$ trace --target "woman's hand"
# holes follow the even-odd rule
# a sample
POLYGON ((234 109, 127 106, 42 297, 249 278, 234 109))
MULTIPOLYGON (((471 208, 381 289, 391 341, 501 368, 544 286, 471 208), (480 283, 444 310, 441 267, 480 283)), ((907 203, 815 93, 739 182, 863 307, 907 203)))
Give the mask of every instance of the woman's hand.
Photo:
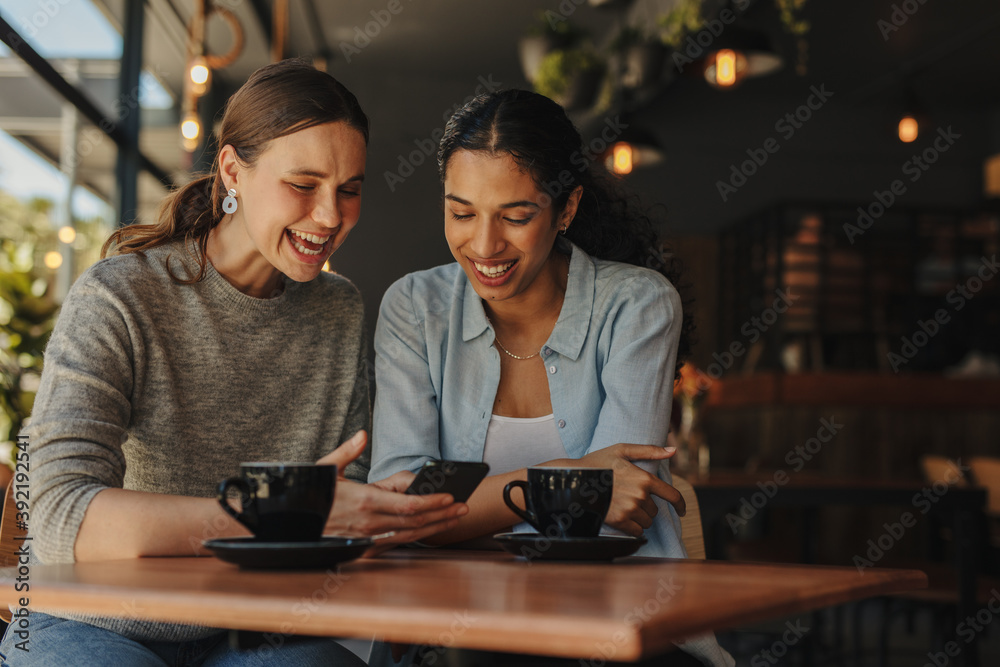
MULTIPOLYGON (((324 534, 359 536, 372 536, 395 533, 380 540, 378 546, 369 551, 369 555, 397 544, 419 540, 458 525, 458 518, 469 511, 464 503, 455 503, 449 494, 409 495, 402 493, 415 476, 409 472, 400 472, 376 484, 360 484, 340 477, 337 483, 333 507, 324 530, 324 534)), ((337 464, 340 470, 362 453, 367 442, 367 435, 363 430, 356 434, 333 452, 319 460, 318 464, 337 464)))
POLYGON ((658 510, 652 497, 657 496, 672 504, 681 517, 687 512, 684 499, 676 489, 659 478, 635 465, 632 461, 654 461, 668 458, 674 455, 675 448, 649 445, 617 444, 589 454, 569 464, 576 467, 607 468, 613 470, 614 478, 612 501, 605 521, 607 525, 634 536, 641 536, 644 530, 652 525, 658 510))

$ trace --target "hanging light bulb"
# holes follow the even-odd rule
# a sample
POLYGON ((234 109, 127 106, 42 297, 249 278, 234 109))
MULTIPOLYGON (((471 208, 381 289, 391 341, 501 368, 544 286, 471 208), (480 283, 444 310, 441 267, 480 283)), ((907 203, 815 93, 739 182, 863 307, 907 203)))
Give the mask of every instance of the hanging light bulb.
POLYGON ((748 61, 746 55, 741 51, 730 49, 721 49, 711 56, 705 69, 705 78, 712 85, 719 88, 730 88, 741 82, 748 73, 748 61))
POLYGON ((71 226, 66 225, 60 228, 57 235, 61 242, 67 244, 71 244, 75 241, 77 234, 75 229, 71 226))
POLYGON ((656 165, 664 160, 664 149, 655 135, 644 127, 643 122, 626 111, 620 119, 624 128, 617 140, 606 148, 597 160, 610 173, 621 176, 630 174, 635 171, 656 165))
POLYGON ((610 169, 614 174, 625 175, 631 173, 633 169, 633 146, 627 142, 618 142, 613 146, 612 153, 612 164, 610 169))
POLYGON ((181 134, 183 138, 183 146, 188 152, 192 152, 197 149, 201 133, 201 125, 196 113, 192 110, 186 114, 181 124, 181 134))
POLYGON ((188 76, 190 83, 192 94, 200 97, 206 93, 211 84, 211 70, 208 66, 206 58, 201 55, 197 55, 191 61, 188 70, 188 76))
POLYGON ((713 87, 723 90, 731 89, 738 85, 745 79, 767 75, 783 67, 783 61, 773 47, 767 33, 754 29, 731 26, 715 40, 713 46, 699 62, 698 70, 713 87))
POLYGON ((716 84, 720 86, 730 86, 736 84, 736 64, 737 56, 735 51, 727 49, 721 50, 716 54, 716 84))
POLYGON ((898 136, 901 142, 907 143, 911 143, 917 139, 919 132, 919 124, 917 120, 914 116, 907 114, 902 117, 898 124, 898 136))

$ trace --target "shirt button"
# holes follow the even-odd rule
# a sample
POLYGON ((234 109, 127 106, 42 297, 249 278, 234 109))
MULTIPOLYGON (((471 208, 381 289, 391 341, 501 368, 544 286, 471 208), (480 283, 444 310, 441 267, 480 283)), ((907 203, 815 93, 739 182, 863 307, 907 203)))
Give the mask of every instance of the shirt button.
POLYGON ((554 374, 558 371, 557 370, 556 366, 552 365, 554 366, 550 366, 548 370, 549 370, 550 374, 554 374))
POLYGON ((542 348, 543 355, 545 356, 549 356, 552 352, 552 350, 546 346, 542 348))
POLYGON ((561 428, 565 428, 566 424, 565 420, 561 419, 558 422, 558 427, 561 428))

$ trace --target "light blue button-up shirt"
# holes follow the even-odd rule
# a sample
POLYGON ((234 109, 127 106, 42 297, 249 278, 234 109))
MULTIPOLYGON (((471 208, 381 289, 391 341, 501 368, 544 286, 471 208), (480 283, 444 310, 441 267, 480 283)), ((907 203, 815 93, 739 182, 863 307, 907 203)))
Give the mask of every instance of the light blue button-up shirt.
MULTIPOLYGON (((664 445, 669 427, 675 363, 681 327, 681 305, 678 293, 665 277, 650 269, 593 258, 573 245, 567 287, 559 318, 540 354, 546 369, 555 422, 568 456, 575 459, 617 443, 664 445)), ((371 481, 377 481, 403 470, 415 471, 430 459, 481 461, 500 374, 500 357, 480 298, 457 263, 409 274, 392 285, 383 298, 375 335, 377 389, 374 409, 371 481)), ((636 555, 685 557, 677 516, 671 504, 654 496, 660 515, 646 534, 648 542, 636 555)), ((641 466, 670 482, 668 468, 648 461, 641 466)), ((542 461, 524 461, 525 467, 542 461)))

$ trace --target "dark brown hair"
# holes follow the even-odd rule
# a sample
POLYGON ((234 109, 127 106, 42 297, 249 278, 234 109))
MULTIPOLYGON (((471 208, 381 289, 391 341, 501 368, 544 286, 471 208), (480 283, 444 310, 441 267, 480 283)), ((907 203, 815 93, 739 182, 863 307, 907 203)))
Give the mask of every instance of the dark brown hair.
MULTIPOLYGON (((290 59, 262 67, 253 73, 248 80, 227 102, 217 140, 217 147, 232 145, 240 162, 249 168, 254 165, 271 140, 311 127, 331 122, 344 122, 361 132, 367 145, 369 137, 369 121, 354 95, 329 74, 318 70, 304 60, 290 59)), ((206 265, 206 249, 209 233, 221 220, 224 214, 221 205, 226 192, 219 170, 219 158, 216 154, 211 170, 170 194, 161 205, 156 224, 133 224, 115 231, 102 247, 102 256, 140 252, 177 240, 184 240, 184 246, 200 266, 196 275, 187 279, 174 278, 183 283, 196 282, 204 276, 206 265)))

